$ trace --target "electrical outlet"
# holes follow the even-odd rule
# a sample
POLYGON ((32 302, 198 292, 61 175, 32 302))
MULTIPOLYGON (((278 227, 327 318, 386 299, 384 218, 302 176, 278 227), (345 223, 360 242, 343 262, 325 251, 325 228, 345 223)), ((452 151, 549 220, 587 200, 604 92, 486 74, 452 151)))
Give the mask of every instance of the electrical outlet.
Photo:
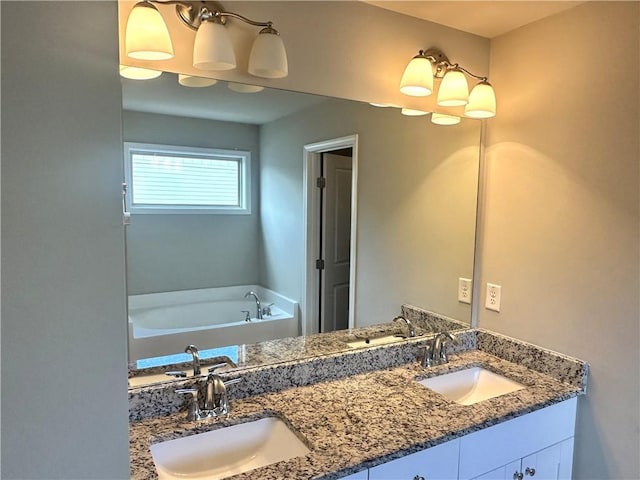
POLYGON ((462 303, 471 304, 472 284, 472 280, 464 278, 459 278, 458 293, 458 301, 462 303))
POLYGON ((485 308, 496 312, 500 312, 501 296, 501 286, 489 283, 487 283, 486 290, 486 297, 485 304, 485 308))

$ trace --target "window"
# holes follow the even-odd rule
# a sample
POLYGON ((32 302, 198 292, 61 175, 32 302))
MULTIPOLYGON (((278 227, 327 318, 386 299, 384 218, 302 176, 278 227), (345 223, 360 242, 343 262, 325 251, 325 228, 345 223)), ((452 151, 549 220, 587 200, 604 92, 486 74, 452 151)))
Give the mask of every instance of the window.
POLYGON ((126 198, 128 210, 132 213, 193 214, 247 214, 251 213, 250 202, 250 152, 244 151, 133 143, 125 143, 125 180, 128 186, 126 198))

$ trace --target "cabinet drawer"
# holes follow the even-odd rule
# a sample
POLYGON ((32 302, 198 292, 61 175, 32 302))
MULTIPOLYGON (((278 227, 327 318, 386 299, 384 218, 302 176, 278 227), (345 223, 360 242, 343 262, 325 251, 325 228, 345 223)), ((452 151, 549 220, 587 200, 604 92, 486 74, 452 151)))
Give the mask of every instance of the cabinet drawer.
POLYGON ((469 479, 507 464, 512 461, 574 436, 576 407, 576 397, 563 402, 465 436, 460 439, 460 453, 459 476, 460 480, 469 479))
POLYGON ((455 440, 409 455, 369 469, 369 480, 414 480, 415 477, 422 477, 426 480, 452 480, 457 479, 458 467, 459 440, 455 440))

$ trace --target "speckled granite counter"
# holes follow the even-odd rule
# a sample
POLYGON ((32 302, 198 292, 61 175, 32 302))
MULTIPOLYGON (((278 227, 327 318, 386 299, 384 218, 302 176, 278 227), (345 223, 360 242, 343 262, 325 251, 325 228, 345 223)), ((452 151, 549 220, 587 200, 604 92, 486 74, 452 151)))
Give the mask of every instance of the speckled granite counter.
MULTIPOLYGON (((197 423, 185 421, 184 411, 130 423, 131 476, 136 480, 157 478, 149 447, 153 443, 269 416, 278 416, 291 426, 311 450, 308 455, 260 468, 231 478, 238 479, 334 479, 362 470, 542 408, 583 393, 586 386, 587 364, 512 339, 474 330, 468 335, 467 346, 471 350, 451 355, 448 365, 424 368, 416 362, 333 380, 232 400, 232 413, 225 420, 209 420, 197 423), (519 382, 528 388, 468 406, 458 405, 418 384, 414 380, 480 364, 519 382), (526 358, 545 374, 504 359, 518 356, 519 351, 526 351, 526 358), (502 359, 490 354, 485 350, 494 350, 502 359)), ((380 352, 398 347, 371 349, 380 352)))

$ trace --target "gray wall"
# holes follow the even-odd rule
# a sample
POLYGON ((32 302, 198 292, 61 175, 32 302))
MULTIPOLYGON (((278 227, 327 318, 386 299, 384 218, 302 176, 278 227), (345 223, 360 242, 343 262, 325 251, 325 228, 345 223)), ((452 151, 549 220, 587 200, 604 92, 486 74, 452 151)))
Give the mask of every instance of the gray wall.
POLYGON ((502 312, 479 309, 479 326, 510 335, 587 360, 591 366, 588 395, 579 400, 574 476, 581 479, 634 479, 639 477, 640 374, 639 223, 640 41, 640 4, 636 2, 588 2, 583 5, 509 33, 492 41, 491 78, 499 97, 498 117, 488 122, 485 215, 482 231, 483 247, 479 254, 482 286, 488 281, 502 285, 502 312), (597 59, 607 59, 601 66, 593 66, 597 59))
POLYGON ((365 325, 388 321, 399 312, 399 306, 406 301, 463 320, 470 321, 470 307, 457 301, 457 277, 471 278, 473 265, 476 195, 480 130, 480 122, 466 121, 454 128, 431 125, 428 117, 403 117, 397 109, 381 109, 362 103, 333 100, 261 127, 261 211, 264 245, 261 283, 292 298, 301 299, 304 260, 303 189, 303 148, 305 144, 359 133, 356 324, 365 325))
POLYGON ((252 215, 184 215, 132 214, 132 225, 127 227, 127 289, 130 294, 137 294, 223 286, 255 284, 258 280, 257 264, 260 240, 259 217, 259 178, 258 127, 254 125, 127 111, 123 113, 123 128, 125 141, 211 148, 247 150, 251 152, 252 164, 252 215))
POLYGON ((119 185, 121 178, 121 94, 117 70, 116 11, 115 3, 2 2, 2 294, 2 328, 1 351, 2 373, 2 478, 80 479, 129 477, 128 458, 125 295, 124 288, 124 237, 121 217, 119 185))

